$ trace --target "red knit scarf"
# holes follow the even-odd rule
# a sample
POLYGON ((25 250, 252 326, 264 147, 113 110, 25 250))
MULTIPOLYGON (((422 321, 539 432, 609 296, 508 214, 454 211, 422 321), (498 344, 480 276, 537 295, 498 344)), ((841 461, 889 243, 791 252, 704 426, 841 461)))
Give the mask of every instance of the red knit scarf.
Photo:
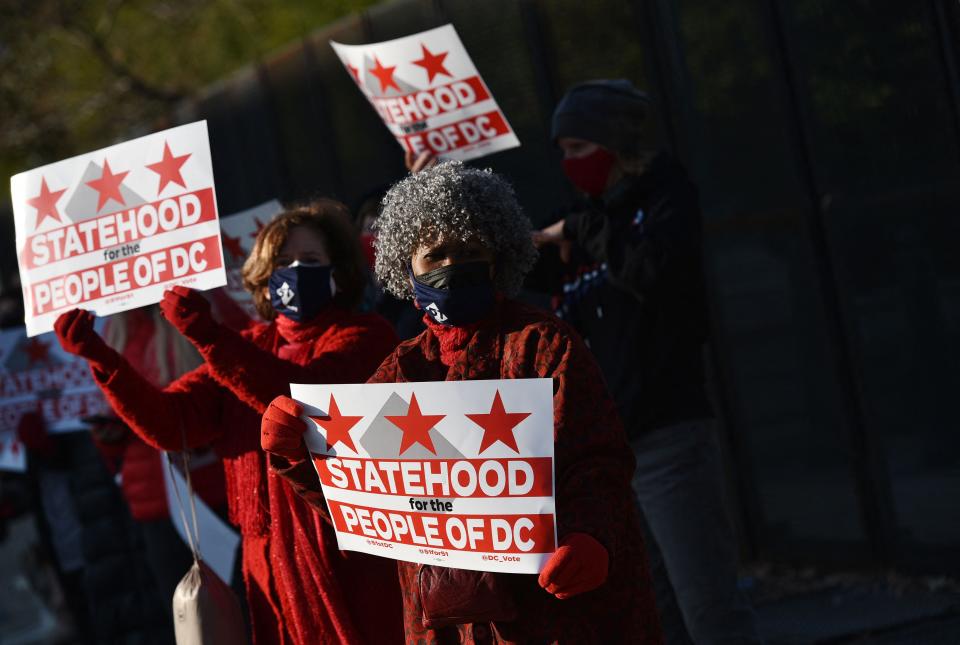
POLYGON ((299 322, 282 315, 278 315, 275 322, 279 336, 288 343, 295 344, 314 340, 327 330, 329 326, 344 317, 346 310, 333 304, 325 307, 319 314, 307 321, 299 322))
POLYGON ((428 315, 424 315, 423 321, 438 340, 440 351, 441 362, 448 367, 452 366, 458 357, 462 357, 464 350, 475 333, 482 325, 483 321, 460 327, 445 325, 436 322, 428 315))

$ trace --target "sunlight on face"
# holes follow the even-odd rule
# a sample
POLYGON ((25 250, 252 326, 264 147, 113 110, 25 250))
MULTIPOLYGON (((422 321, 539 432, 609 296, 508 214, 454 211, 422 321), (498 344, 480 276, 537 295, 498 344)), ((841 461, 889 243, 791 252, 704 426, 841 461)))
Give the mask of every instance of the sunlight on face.
POLYGON ((422 245, 415 250, 411 259, 411 265, 414 275, 420 275, 441 267, 460 263, 482 261, 491 262, 491 272, 494 257, 493 252, 475 237, 465 242, 460 240, 447 241, 443 240, 422 245))

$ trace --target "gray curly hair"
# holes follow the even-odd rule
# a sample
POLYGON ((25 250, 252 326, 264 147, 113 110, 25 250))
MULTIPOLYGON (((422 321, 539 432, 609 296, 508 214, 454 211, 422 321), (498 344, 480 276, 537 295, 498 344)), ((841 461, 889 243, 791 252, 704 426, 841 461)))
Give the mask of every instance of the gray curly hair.
POLYGON ((458 161, 447 161, 405 178, 391 187, 384 197, 382 211, 375 226, 377 233, 375 274, 386 290, 401 299, 411 299, 413 295, 407 272, 412 255, 420 246, 443 240, 467 240, 477 238, 494 253, 496 289, 509 296, 516 295, 538 254, 531 240, 531 223, 520 207, 512 188, 503 178, 488 169, 482 170, 466 166, 458 161))

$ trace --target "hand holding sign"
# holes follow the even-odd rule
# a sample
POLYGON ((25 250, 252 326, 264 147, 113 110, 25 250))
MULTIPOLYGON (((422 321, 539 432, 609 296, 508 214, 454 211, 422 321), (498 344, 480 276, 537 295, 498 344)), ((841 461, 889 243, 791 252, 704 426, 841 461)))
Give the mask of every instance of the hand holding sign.
POLYGON ((116 364, 119 357, 116 351, 109 347, 106 343, 94 329, 95 318, 93 314, 81 309, 73 309, 59 316, 55 323, 54 328, 62 348, 68 352, 86 359, 90 363, 105 372, 110 371, 116 364))
POLYGON ((416 154, 409 149, 405 154, 405 165, 408 171, 413 174, 417 173, 434 166, 438 161, 437 157, 430 151, 426 151, 416 154))
POLYGON ((165 292, 160 303, 160 308, 164 317, 179 331, 194 344, 206 344, 210 342, 216 337, 218 326, 212 315, 210 304, 205 297, 195 290, 180 286, 176 286, 165 292))
POLYGON ((308 456, 302 437, 307 430, 307 424, 299 416, 304 413, 302 406, 289 397, 281 395, 275 398, 268 407, 263 416, 261 426, 261 445, 264 451, 277 455, 291 462, 300 461, 308 456))

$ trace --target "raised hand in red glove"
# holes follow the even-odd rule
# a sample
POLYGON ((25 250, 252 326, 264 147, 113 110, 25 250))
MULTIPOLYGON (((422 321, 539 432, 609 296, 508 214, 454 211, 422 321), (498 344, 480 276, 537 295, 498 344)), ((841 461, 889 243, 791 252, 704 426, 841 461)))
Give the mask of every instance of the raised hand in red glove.
POLYGON ((53 326, 62 348, 68 352, 86 359, 93 366, 104 372, 109 372, 116 367, 119 357, 116 351, 109 347, 94 329, 95 316, 90 312, 79 309, 73 309, 60 315, 53 326))
POLYGON ((585 533, 570 533, 561 540, 560 546, 547 562, 538 579, 540 586, 561 600, 595 589, 605 582, 608 574, 609 557, 606 548, 591 536, 585 533))
POLYGON ((270 404, 263 415, 261 425, 261 445, 264 451, 284 458, 292 462, 300 461, 308 456, 302 436, 307 429, 307 424, 299 416, 303 411, 302 406, 290 397, 281 395, 275 398, 270 404))
POLYGON ((175 286, 165 292, 159 306, 164 317, 186 337, 196 344, 207 344, 215 340, 219 326, 212 316, 210 304, 204 296, 198 291, 181 286, 175 286))

